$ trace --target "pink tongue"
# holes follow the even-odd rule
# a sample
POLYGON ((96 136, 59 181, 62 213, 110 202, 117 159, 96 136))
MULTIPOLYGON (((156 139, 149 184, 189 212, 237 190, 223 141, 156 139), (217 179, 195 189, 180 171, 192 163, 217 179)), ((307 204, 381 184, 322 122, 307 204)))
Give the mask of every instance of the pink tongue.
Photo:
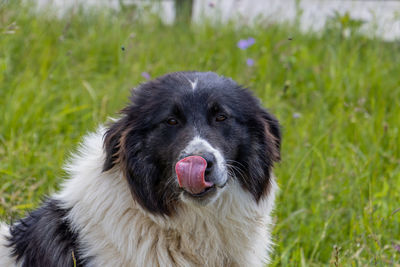
POLYGON ((207 188, 212 186, 213 183, 205 181, 204 176, 207 165, 206 161, 203 157, 199 156, 189 156, 177 162, 175 168, 178 180, 180 187, 182 187, 186 190, 193 194, 198 194, 202 192, 207 188))

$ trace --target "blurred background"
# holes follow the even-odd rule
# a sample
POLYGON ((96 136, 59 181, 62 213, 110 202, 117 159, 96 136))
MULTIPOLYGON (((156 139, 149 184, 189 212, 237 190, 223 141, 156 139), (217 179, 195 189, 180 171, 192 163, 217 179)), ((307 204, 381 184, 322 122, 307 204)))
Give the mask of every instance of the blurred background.
POLYGON ((234 19, 238 22, 248 24, 261 19, 271 22, 276 22, 295 21, 297 18, 302 30, 321 30, 324 26, 328 18, 335 15, 347 15, 353 19, 362 21, 364 25, 362 26, 364 33, 375 33, 387 40, 394 40, 400 37, 400 0, 394 0, 282 0, 221 0, 217 1, 199 0, 158 0, 156 4, 152 1, 144 0, 43 0, 36 0, 39 8, 45 8, 52 6, 60 15, 71 9, 83 4, 83 8, 104 7, 111 8, 115 10, 120 10, 133 5, 143 8, 147 5, 151 5, 154 12, 158 13, 163 22, 168 24, 172 24, 176 18, 176 14, 189 13, 193 21, 200 23, 205 18, 209 20, 220 21, 224 22, 234 19))
POLYGON ((253 90, 267 108, 278 117, 283 127, 282 162, 275 167, 280 188, 274 218, 274 239, 276 244, 271 266, 400 266, 400 75, 400 1, 368 0, 223 0, 219 1, 193 0, 148 1, 108 0, 67 1, 55 0, 0 0, 0 220, 10 222, 38 206, 43 197, 56 191, 65 174, 62 167, 83 136, 117 113, 127 103, 130 90, 142 82, 169 72, 184 70, 213 71, 230 77, 253 90))

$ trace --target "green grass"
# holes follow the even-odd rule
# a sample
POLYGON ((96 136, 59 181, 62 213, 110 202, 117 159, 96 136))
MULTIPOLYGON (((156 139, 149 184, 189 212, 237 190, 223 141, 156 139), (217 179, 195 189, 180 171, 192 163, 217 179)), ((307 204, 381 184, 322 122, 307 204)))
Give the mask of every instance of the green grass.
POLYGON ((232 24, 215 26, 208 24, 186 27, 163 26, 157 19, 143 19, 131 10, 120 13, 108 11, 94 11, 85 15, 79 10, 60 19, 45 12, 35 16, 28 8, 19 6, 15 2, 0 5, 0 219, 8 221, 39 205, 43 195, 54 192, 63 176, 62 166, 83 135, 114 114, 126 104, 130 89, 145 80, 140 73, 146 71, 153 77, 169 72, 183 70, 210 70, 231 77, 253 89, 263 102, 280 120, 283 126, 282 162, 275 168, 281 190, 278 196, 274 235, 276 243, 272 266, 366 266, 399 266, 400 254, 395 248, 400 242, 400 186, 400 63, 400 47, 398 43, 386 43, 376 38, 368 39, 358 35, 356 30, 346 39, 341 33, 345 25, 339 20, 334 20, 319 34, 301 33, 295 25, 279 25, 259 23, 253 27, 237 27, 232 24), (244 51, 237 48, 238 39, 254 36, 256 44, 244 51), (245 60, 250 57, 256 60, 256 66, 248 67, 245 60))

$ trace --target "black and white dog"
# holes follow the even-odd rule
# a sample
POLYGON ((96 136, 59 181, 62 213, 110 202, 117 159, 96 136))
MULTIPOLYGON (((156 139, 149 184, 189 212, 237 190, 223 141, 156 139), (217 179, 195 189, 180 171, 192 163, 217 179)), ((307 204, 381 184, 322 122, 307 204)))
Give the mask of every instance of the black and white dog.
POLYGON ((120 118, 112 122, 108 128, 100 127, 96 133, 90 134, 85 138, 79 151, 66 167, 69 177, 64 183, 61 191, 47 199, 42 206, 11 226, 0 225, 0 266, 236 266, 260 266, 267 262, 271 244, 270 227, 274 196, 277 187, 272 173, 273 163, 280 159, 280 127, 278 121, 264 109, 250 91, 240 86, 232 80, 210 72, 178 72, 169 74, 143 84, 133 90, 130 104, 122 110, 120 118))

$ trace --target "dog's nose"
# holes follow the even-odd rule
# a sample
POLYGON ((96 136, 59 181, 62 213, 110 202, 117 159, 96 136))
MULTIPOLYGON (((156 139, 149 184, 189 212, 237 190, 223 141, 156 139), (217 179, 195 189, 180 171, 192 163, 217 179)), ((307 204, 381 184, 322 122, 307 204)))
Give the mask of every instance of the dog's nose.
POLYGON ((207 175, 211 173, 214 167, 215 162, 216 160, 214 155, 210 153, 205 153, 201 155, 206 161, 207 165, 205 171, 206 181, 207 179, 207 175))

